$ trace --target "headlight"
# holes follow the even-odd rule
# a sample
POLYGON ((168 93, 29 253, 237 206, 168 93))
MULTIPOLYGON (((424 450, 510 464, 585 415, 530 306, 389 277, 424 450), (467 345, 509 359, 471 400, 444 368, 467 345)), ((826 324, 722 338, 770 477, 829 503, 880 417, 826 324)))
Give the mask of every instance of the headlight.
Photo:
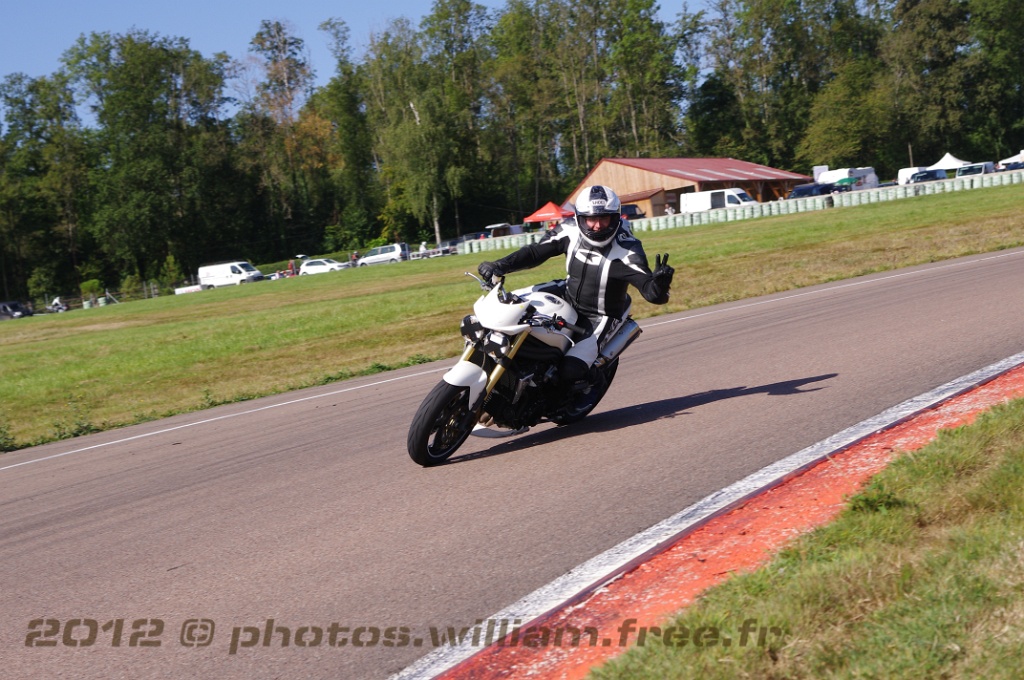
POLYGON ((483 347, 484 352, 496 357, 505 355, 511 350, 511 343, 510 339, 506 334, 496 331, 492 331, 486 338, 483 347))
POLYGON ((474 343, 479 340, 485 335, 486 331, 474 315, 467 315, 463 320, 460 327, 460 334, 469 342, 474 343))

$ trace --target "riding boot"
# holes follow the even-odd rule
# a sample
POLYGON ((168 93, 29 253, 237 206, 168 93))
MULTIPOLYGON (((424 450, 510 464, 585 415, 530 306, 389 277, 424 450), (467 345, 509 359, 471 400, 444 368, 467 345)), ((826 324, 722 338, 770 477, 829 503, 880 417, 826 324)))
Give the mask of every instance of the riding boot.
POLYGON ((589 379, 589 374, 592 369, 585 361, 572 356, 568 356, 563 359, 559 376, 561 385, 567 392, 572 393, 584 392, 590 388, 591 382, 589 379))

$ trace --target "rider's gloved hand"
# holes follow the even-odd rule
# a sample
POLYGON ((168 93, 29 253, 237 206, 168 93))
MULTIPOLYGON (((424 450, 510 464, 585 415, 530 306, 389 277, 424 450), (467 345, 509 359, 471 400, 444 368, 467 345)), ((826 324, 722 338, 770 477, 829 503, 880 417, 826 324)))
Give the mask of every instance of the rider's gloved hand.
POLYGON ((667 253, 663 255, 656 255, 656 266, 653 272, 653 276, 658 286, 664 290, 667 290, 671 284, 674 273, 674 269, 667 264, 669 255, 667 253))
POLYGON ((478 267, 478 272, 483 280, 490 282, 495 278, 504 276, 506 272, 500 264, 496 262, 484 261, 478 267))

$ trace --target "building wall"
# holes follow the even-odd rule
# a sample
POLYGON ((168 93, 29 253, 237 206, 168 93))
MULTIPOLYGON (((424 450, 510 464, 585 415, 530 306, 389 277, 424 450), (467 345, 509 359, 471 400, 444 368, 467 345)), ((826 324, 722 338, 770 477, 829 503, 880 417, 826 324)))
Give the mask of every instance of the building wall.
POLYGON ((629 202, 640 206, 649 218, 665 215, 665 207, 670 204, 678 212, 678 197, 680 193, 736 187, 742 189, 757 201, 763 202, 781 199, 796 185, 802 182, 797 180, 767 180, 698 182, 679 177, 657 173, 612 162, 602 159, 574 191, 569 198, 574 204, 582 188, 596 184, 609 186, 621 196, 626 194, 648 192, 658 189, 665 189, 664 194, 629 202))
POLYGON ((598 184, 610 187, 619 195, 642 192, 660 188, 668 190, 690 187, 696 190, 697 183, 681 178, 676 179, 669 176, 653 173, 640 169, 609 162, 601 161, 571 196, 570 200, 575 203, 579 193, 585 187, 598 184))

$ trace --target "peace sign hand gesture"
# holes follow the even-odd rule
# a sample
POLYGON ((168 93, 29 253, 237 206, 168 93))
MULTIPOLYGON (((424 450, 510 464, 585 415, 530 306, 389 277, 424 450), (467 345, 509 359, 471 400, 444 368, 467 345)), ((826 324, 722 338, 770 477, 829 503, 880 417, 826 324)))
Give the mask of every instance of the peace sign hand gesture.
POLYGON ((670 286, 674 273, 674 269, 668 265, 668 252, 663 255, 656 255, 655 262, 656 266, 653 272, 653 276, 657 284, 665 290, 670 286))

